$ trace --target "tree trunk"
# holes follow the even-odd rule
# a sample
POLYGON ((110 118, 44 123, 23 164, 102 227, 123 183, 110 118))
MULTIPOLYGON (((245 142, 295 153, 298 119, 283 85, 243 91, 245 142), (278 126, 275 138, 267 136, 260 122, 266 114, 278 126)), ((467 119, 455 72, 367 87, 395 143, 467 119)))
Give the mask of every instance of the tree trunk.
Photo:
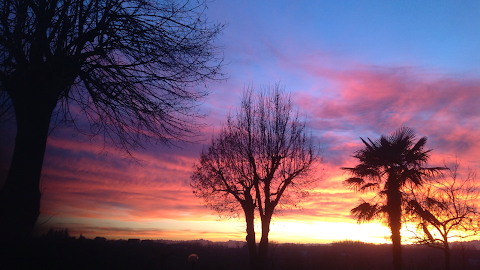
POLYGON ((451 269, 450 254, 449 244, 447 240, 447 239, 444 238, 444 248, 445 264, 445 268, 446 270, 450 270, 451 269))
POLYGON ((47 96, 39 97, 39 95, 27 95, 19 96, 11 95, 12 100, 15 110, 15 114, 17 125, 17 132, 12 160, 5 184, 0 191, 0 239, 11 240, 25 238, 31 235, 39 214, 41 194, 39 188, 39 184, 50 122, 51 115, 58 99, 47 96))
POLYGON ((403 268, 402 252, 401 243, 401 237, 400 230, 401 226, 400 224, 396 225, 392 223, 391 227, 392 237, 391 235, 392 243, 393 264, 395 270, 402 270, 403 268))
POLYGON ((268 241, 269 230, 271 219, 273 212, 269 211, 266 211, 264 216, 261 219, 262 230, 262 234, 261 239, 259 244, 258 259, 258 269, 264 269, 266 265, 267 255, 268 251, 269 239, 268 241))
POLYGON ((403 268, 402 252, 401 243, 401 235, 400 231, 401 227, 401 195, 399 191, 394 189, 393 192, 387 192, 387 204, 389 219, 389 224, 391 231, 393 264, 395 270, 402 270, 403 268))
POLYGON ((464 242, 462 241, 460 241, 460 243, 462 254, 462 262, 463 270, 464 270, 468 269, 466 267, 466 262, 465 249, 464 242))
POLYGON ((257 258, 256 243, 254 225, 254 213, 255 207, 246 206, 244 207, 243 207, 245 215, 246 223, 247 227, 246 230, 247 234, 246 238, 247 246, 249 251, 250 267, 252 269, 254 269, 257 261, 257 258))

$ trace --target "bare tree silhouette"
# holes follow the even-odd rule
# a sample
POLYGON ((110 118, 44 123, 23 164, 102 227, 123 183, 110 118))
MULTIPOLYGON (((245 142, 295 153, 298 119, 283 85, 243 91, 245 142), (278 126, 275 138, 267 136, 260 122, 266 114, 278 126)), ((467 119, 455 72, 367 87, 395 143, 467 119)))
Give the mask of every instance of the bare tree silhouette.
POLYGON ((91 125, 83 131, 92 136, 99 134, 107 141, 129 153, 132 148, 139 147, 147 140, 152 138, 167 144, 175 140, 188 140, 199 126, 196 120, 199 115, 196 105, 209 91, 195 89, 197 85, 216 79, 222 66, 218 48, 213 43, 224 26, 209 23, 203 14, 207 4, 203 1, 186 1, 94 0, 85 1, 47 0, 31 1, 0 1, 0 84, 2 115, 11 106, 14 111, 17 128, 14 152, 6 182, 0 193, 0 233, 2 238, 18 237, 30 234, 39 214, 40 197, 39 182, 49 128, 53 114, 58 122, 72 122, 76 128, 72 107, 91 125))
POLYGON ((395 270, 401 270, 403 267, 400 230, 402 225, 402 205, 405 201, 404 194, 405 184, 410 183, 420 187, 423 183, 425 176, 430 176, 439 173, 444 167, 425 167, 431 150, 423 150, 428 138, 423 137, 415 143, 416 132, 409 128, 400 128, 389 136, 383 135, 374 142, 367 137, 367 141, 361 139, 365 146, 353 155, 360 163, 352 168, 342 168, 350 173, 352 177, 344 181, 344 184, 359 192, 372 191, 378 191, 378 195, 369 202, 362 201, 359 205, 352 209, 351 212, 359 223, 369 221, 376 218, 386 218, 392 234, 393 254, 393 264, 395 270))
POLYGON ((314 164, 318 159, 318 152, 304 122, 300 121, 294 110, 290 97, 278 84, 266 91, 259 92, 256 96, 252 87, 244 92, 241 108, 235 117, 229 116, 221 132, 213 138, 210 147, 201 154, 200 162, 194 166, 191 185, 196 196, 200 197, 205 204, 222 215, 238 217, 243 212, 246 222, 247 242, 252 268, 263 268, 267 257, 270 222, 275 211, 280 206, 295 205, 299 200, 307 195, 306 189, 313 181, 314 164), (256 208, 261 221, 262 234, 257 253, 255 238, 254 219, 256 208))
POLYGON ((406 221, 417 224, 417 229, 415 236, 417 243, 426 244, 431 247, 444 250, 445 262, 445 270, 451 270, 449 239, 453 238, 462 239, 467 239, 479 234, 480 230, 480 213, 477 209, 475 204, 479 197, 480 187, 475 182, 477 174, 473 171, 469 170, 465 178, 461 179, 458 170, 460 165, 457 160, 453 165, 448 168, 447 176, 443 175, 434 179, 419 189, 412 188, 408 199, 407 216, 406 221))

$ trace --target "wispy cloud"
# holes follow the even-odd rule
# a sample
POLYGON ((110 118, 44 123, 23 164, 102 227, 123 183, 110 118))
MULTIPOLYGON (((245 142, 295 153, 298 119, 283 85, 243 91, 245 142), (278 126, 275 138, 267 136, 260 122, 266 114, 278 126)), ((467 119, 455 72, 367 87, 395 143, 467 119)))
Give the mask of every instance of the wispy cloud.
MULTIPOLYGON (((414 67, 381 67, 352 65, 350 69, 339 70, 299 63, 288 67, 313 82, 311 88, 295 90, 294 99, 301 115, 305 116, 320 144, 323 161, 318 173, 321 179, 300 209, 286 209, 276 218, 279 222, 294 220, 334 222, 352 222, 349 211, 358 201, 361 196, 368 198, 368 194, 355 194, 342 185, 342 181, 348 177, 339 167, 355 165, 351 155, 362 146, 359 137, 377 138, 381 134, 389 134, 401 126, 413 127, 420 136, 429 136, 427 148, 433 148, 432 163, 441 163, 458 155, 467 166, 479 168, 477 154, 480 150, 480 108, 480 79, 430 72, 414 67)), ((193 165, 197 160, 203 147, 209 143, 208 138, 203 145, 192 145, 182 149, 151 145, 133 153, 142 161, 137 163, 117 155, 113 149, 99 155, 99 145, 95 143, 80 143, 75 140, 61 137, 49 140, 43 173, 45 177, 42 181, 42 221, 56 213, 53 226, 67 226, 76 232, 87 234, 109 235, 113 237, 133 237, 160 238, 202 235, 200 228, 189 234, 171 227, 158 230, 150 228, 135 229, 61 223, 70 218, 94 219, 119 222, 150 222, 161 219, 169 219, 187 222, 215 220, 216 214, 202 205, 200 200, 194 196, 189 185, 189 179, 193 165)), ((243 86, 239 86, 222 102, 220 93, 207 104, 214 112, 209 118, 212 125, 204 130, 206 139, 219 130, 228 112, 235 112, 243 86)), ((236 228, 230 234, 237 236, 242 235, 241 231, 236 228)), ((205 232, 213 238, 214 232, 205 232)))
MULTIPOLYGON (((385 46, 377 53, 371 45, 374 41, 362 39, 365 33, 374 38, 374 32, 359 25, 346 25, 334 12, 344 4, 301 6, 293 4, 284 10, 277 5, 278 12, 262 12, 268 5, 259 2, 251 3, 239 1, 234 9, 231 2, 217 1, 212 9, 220 19, 232 20, 218 44, 225 45, 226 81, 209 85, 211 93, 200 108, 208 116, 202 120, 208 125, 202 129, 201 143, 170 148, 154 144, 147 144, 145 149, 137 149, 132 152, 140 162, 130 160, 116 150, 98 140, 82 142, 68 135, 71 130, 62 130, 49 139, 42 174, 41 189, 42 195, 40 224, 53 216, 44 226, 63 228, 68 227, 72 234, 97 235, 115 238, 147 238, 184 239, 225 237, 235 239, 244 239, 242 221, 218 221, 217 215, 194 196, 189 185, 193 165, 207 146, 212 135, 218 134, 228 113, 235 114, 245 87, 252 86, 259 88, 279 81, 290 91, 302 117, 306 119, 321 148, 322 164, 317 174, 320 178, 309 198, 302 203, 300 209, 284 209, 276 219, 277 222, 302 222, 353 223, 349 211, 364 194, 356 194, 342 185, 342 181, 348 177, 339 167, 355 165, 352 154, 362 147, 359 137, 377 138, 382 134, 389 134, 402 126, 413 127, 420 136, 428 136, 427 148, 433 149, 431 163, 438 164, 459 157, 465 167, 480 169, 480 78, 476 75, 455 74, 435 66, 438 56, 417 60, 406 52, 394 54, 394 47, 385 46), (355 42, 350 41, 349 29, 354 29, 355 42), (223 228, 208 230, 214 223, 223 228)), ((14 137, 12 130, 0 130, 5 141, 0 144, 0 161, 5 162, 11 156, 14 137)), ((474 67, 473 72, 478 71, 478 54, 470 57, 472 63, 463 68, 474 67)), ((348 7, 345 19, 353 20, 356 10, 348 7)), ((442 55, 442 67, 446 67, 452 59, 442 55)), ((463 51, 455 47, 450 52, 458 56, 463 51)), ((6 166, 1 166, 0 177, 6 175, 6 166)), ((380 23, 372 20, 367 24, 370 28, 380 23)), ((418 44, 423 46, 418 52, 430 51, 426 45, 418 44)), ((468 45, 474 47, 479 42, 477 38, 468 45)), ((408 47, 408 41, 402 41, 402 48, 408 47)), ((360 7, 366 12, 375 7, 360 7)), ((442 52, 444 48, 436 47, 435 52, 442 52)), ((401 29, 413 26, 401 24, 401 29)), ((273 227, 271 232, 275 235, 277 228, 273 227)), ((391 30, 382 26, 381 31, 391 30)))

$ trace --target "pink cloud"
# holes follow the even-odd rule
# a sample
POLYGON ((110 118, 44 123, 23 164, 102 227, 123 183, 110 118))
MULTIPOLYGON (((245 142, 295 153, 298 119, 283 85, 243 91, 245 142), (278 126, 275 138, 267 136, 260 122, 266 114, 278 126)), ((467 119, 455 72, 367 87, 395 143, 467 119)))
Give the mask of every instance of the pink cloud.
POLYGON ((63 216, 94 218, 105 218, 121 220, 143 220, 163 218, 177 218, 184 219, 209 215, 208 209, 204 208, 193 194, 189 184, 189 178, 195 158, 189 157, 190 153, 177 154, 159 150, 144 153, 139 152, 135 155, 143 161, 139 163, 133 162, 114 155, 96 155, 97 148, 86 143, 78 143, 66 140, 55 140, 50 142, 43 172, 44 176, 41 186, 43 196, 41 212, 47 215, 59 214, 63 216))
POLYGON ((434 153, 440 152, 444 155, 450 155, 455 152, 465 155, 468 160, 479 151, 480 127, 478 123, 480 119, 480 79, 466 78, 437 74, 430 74, 414 68, 390 68, 366 67, 351 70, 337 71, 311 68, 305 65, 304 70, 314 76, 319 76, 329 79, 336 88, 337 95, 322 95, 322 89, 317 94, 310 91, 296 95, 300 110, 306 111, 311 118, 311 126, 323 134, 328 143, 328 150, 336 154, 332 157, 337 164, 344 161, 338 159, 341 153, 351 153, 359 137, 367 137, 376 138, 381 134, 388 134, 402 126, 408 126, 414 128, 419 135, 429 137, 429 146, 435 149, 434 153))
MULTIPOLYGON (((272 50, 267 57, 276 57, 275 68, 261 75, 269 74, 272 80, 286 74, 291 74, 289 78, 304 79, 303 89, 297 90, 294 85, 285 84, 288 90, 294 91, 294 99, 299 108, 300 115, 305 116, 322 150, 323 163, 317 174, 321 177, 310 197, 301 204, 302 209, 284 209, 277 218, 284 220, 292 219, 309 221, 352 222, 349 210, 357 204, 360 197, 367 198, 369 194, 354 193, 343 186, 342 181, 348 177, 339 167, 355 166, 356 160, 350 156, 363 146, 359 137, 376 139, 382 134, 389 134, 401 126, 413 127, 420 136, 429 136, 427 148, 433 148, 432 164, 440 164, 458 156, 467 167, 480 168, 478 157, 480 150, 480 80, 436 73, 409 66, 399 68, 362 66, 354 61, 344 60, 340 63, 326 53, 312 53, 308 55, 288 54, 272 50)), ((236 78, 234 83, 241 83, 232 88, 232 83, 218 84, 205 105, 209 115, 205 120, 209 125, 203 129, 203 144, 189 145, 181 149, 150 145, 134 152, 140 163, 133 162, 118 155, 116 151, 108 147, 106 154, 99 155, 102 144, 95 141, 91 143, 80 143, 62 136, 49 140, 42 181, 42 216, 56 215, 60 217, 120 221, 147 222, 160 219, 191 221, 211 220, 217 216, 213 211, 203 206, 201 201, 193 195, 188 182, 193 164, 198 161, 202 148, 209 144, 211 135, 219 132, 228 112, 235 114, 245 85, 251 83, 258 88, 273 81, 258 82, 242 81, 236 78)), ((205 235, 214 239, 214 233, 197 231, 185 232, 174 228, 159 230, 63 223, 61 218, 54 226, 64 226, 92 234, 122 238, 135 237, 156 238, 177 237, 198 238, 191 235, 205 235)), ((260 55, 252 54, 247 64, 262 63, 260 55)), ((254 70, 249 70, 242 78, 255 78, 254 70)), ((231 236, 245 236, 232 228, 231 236)))

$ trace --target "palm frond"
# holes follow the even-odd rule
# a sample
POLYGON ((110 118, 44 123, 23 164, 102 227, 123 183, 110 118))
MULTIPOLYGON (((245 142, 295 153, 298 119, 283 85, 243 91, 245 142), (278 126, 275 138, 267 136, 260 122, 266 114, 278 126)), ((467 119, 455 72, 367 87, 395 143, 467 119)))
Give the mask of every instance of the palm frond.
POLYGON ((402 172, 402 179, 408 180, 408 179, 414 184, 417 186, 421 186, 422 185, 424 181, 422 177, 422 172, 416 169, 407 169, 402 172))
POLYGON ((428 229, 427 225, 425 223, 421 223, 421 224, 423 231, 427 236, 430 242, 434 242, 435 241, 432 235, 428 229))
POLYGON ((365 145, 367 149, 367 150, 372 151, 374 150, 374 143, 368 138, 367 138, 370 142, 372 144, 370 144, 364 140, 364 139, 360 137, 361 140, 365 145))
POLYGON ((378 183, 366 182, 363 178, 357 177, 353 177, 346 179, 343 183, 343 185, 355 191, 365 192, 370 191, 377 190, 379 189, 379 185, 378 183))
POLYGON ((445 210, 447 210, 449 207, 447 203, 439 200, 435 198, 431 197, 427 197, 425 200, 427 207, 431 208, 435 208, 445 210))
POLYGON ((364 178, 352 177, 347 179, 343 182, 344 185, 348 187, 356 190, 359 186, 361 186, 365 184, 364 178))
POLYGON ((412 211, 412 213, 416 214, 419 216, 424 220, 432 224, 436 225, 440 225, 440 221, 427 209, 424 209, 416 200, 412 200, 408 202, 409 207, 412 211))
POLYGON ((371 204, 362 200, 362 203, 355 207, 350 211, 359 224, 362 223, 370 221, 376 217, 379 213, 380 208, 378 204, 371 204))
POLYGON ((356 168, 346 167, 342 167, 339 169, 347 171, 353 174, 353 173, 355 169, 356 168))
POLYGON ((408 127, 402 127, 397 130, 391 135, 389 137, 390 141, 393 142, 398 143, 401 141, 412 141, 415 139, 416 135, 415 131, 412 129, 408 127))
POLYGON ((359 191, 362 192, 374 191, 379 189, 380 187, 379 183, 367 183, 365 184, 359 188, 359 191))
POLYGON ((386 149, 390 148, 391 144, 389 139, 386 137, 382 135, 376 142, 380 149, 381 146, 382 149, 386 149))
POLYGON ((386 189, 382 189, 382 190, 378 192, 378 196, 381 198, 385 199, 387 196, 387 191, 386 189))
POLYGON ((377 169, 377 168, 374 167, 369 165, 369 164, 360 163, 351 170, 351 173, 357 176, 361 177, 378 178, 380 175, 377 169))
POLYGON ((422 170, 424 175, 431 177, 439 175, 442 175, 443 172, 441 171, 448 170, 448 168, 446 167, 430 167, 428 168, 423 168, 422 170))
POLYGON ((422 138, 418 140, 416 144, 414 145, 410 151, 414 153, 419 152, 421 151, 426 144, 427 140, 427 137, 422 137, 422 138))

